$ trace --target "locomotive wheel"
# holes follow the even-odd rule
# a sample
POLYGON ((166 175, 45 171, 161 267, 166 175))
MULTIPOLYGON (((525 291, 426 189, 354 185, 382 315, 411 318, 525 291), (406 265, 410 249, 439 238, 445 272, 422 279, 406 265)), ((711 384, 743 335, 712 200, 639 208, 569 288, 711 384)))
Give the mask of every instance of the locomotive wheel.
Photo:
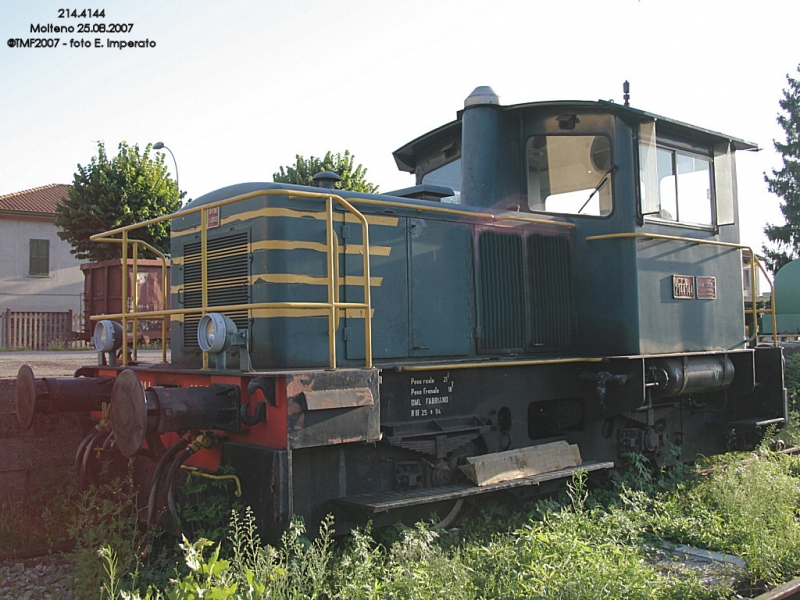
POLYGON ((445 529, 451 525, 457 518, 464 504, 464 498, 453 501, 446 501, 422 506, 405 513, 399 523, 401 529, 407 529, 412 528, 420 521, 427 522, 431 516, 436 515, 437 520, 428 527, 435 530, 445 529))

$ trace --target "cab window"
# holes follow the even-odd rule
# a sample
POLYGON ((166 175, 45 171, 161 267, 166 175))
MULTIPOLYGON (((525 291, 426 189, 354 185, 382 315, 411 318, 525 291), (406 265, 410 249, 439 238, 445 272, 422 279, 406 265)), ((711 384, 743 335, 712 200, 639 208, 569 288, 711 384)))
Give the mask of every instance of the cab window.
POLYGON ((528 206, 531 211, 598 216, 604 216, 611 213, 613 206, 613 192, 612 177, 614 169, 609 138, 603 135, 535 135, 526 141, 528 206))
POLYGON ((667 148, 657 148, 658 190, 660 201, 659 212, 652 216, 667 220, 704 225, 712 225, 712 163, 710 158, 693 155, 688 153, 667 148))
POLYGON ((443 186, 454 190, 454 196, 449 196, 441 199, 441 202, 455 204, 460 204, 461 172, 461 157, 425 174, 422 179, 422 183, 443 186))
POLYGON ((674 140, 657 135, 655 122, 640 124, 639 149, 641 213, 647 220, 693 227, 709 228, 734 223, 734 176, 733 155, 727 143, 720 143, 708 147, 685 140, 674 140))

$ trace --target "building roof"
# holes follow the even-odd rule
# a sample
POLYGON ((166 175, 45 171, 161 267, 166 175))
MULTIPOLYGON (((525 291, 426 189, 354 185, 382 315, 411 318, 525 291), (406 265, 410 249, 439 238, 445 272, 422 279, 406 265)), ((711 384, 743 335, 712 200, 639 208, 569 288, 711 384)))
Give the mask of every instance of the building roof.
POLYGON ((56 210, 56 206, 60 201, 62 197, 66 197, 69 186, 64 184, 52 184, 44 186, 0 196, 0 212, 5 213, 43 214, 54 215, 56 210))

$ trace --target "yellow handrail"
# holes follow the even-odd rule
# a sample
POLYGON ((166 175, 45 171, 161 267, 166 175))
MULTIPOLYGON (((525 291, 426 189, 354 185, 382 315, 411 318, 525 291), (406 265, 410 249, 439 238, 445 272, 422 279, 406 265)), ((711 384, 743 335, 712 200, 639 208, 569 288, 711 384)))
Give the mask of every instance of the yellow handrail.
MULTIPOLYGON (((121 243, 123 247, 122 312, 116 315, 91 316, 91 320, 108 319, 121 319, 123 327, 123 348, 127 348, 127 321, 133 317, 134 323, 144 316, 162 319, 162 326, 165 330, 167 316, 181 314, 205 314, 210 309, 221 311, 294 308, 299 309, 324 309, 328 312, 329 364, 331 369, 336 369, 336 348, 335 335, 340 309, 356 308, 364 310, 365 328, 365 367, 371 369, 373 365, 371 317, 371 290, 368 224, 366 217, 349 202, 337 194, 271 189, 252 192, 134 224, 89 237, 91 241, 121 243), (295 302, 244 304, 208 307, 207 282, 208 251, 207 246, 208 210, 256 197, 282 194, 290 199, 299 198, 323 199, 326 203, 326 229, 328 302, 295 302), (200 212, 201 220, 201 307, 194 308, 139 312, 135 304, 131 313, 127 309, 127 248, 129 243, 140 243, 161 257, 164 262, 162 271, 166 283, 166 265, 164 255, 145 242, 128 239, 128 231, 200 212), (364 303, 340 302, 338 294, 338 274, 336 237, 333 227, 333 201, 341 205, 362 224, 362 253, 364 277, 364 303)), ((203 351, 203 368, 208 369, 208 353, 203 351)), ((123 366, 127 366, 127 352, 123 352, 123 366)), ((165 307, 167 285, 163 289, 165 307)), ((134 270, 137 252, 133 251, 134 270)), ((166 345, 161 352, 166 358, 166 345)))
POLYGON ((502 221, 506 220, 523 222, 528 223, 552 225, 561 227, 572 228, 577 227, 574 223, 562 221, 557 221, 540 217, 535 217, 519 216, 511 214, 499 215, 492 213, 482 213, 434 206, 414 205, 393 201, 362 198, 352 198, 351 201, 356 204, 361 204, 394 208, 400 208, 422 212, 433 212, 443 214, 448 214, 473 218, 482 220, 497 221, 502 221))
MULTIPOLYGON (((89 240, 123 244, 124 248, 129 244, 133 246, 133 276, 134 286, 132 296, 132 302, 134 307, 138 306, 136 296, 137 292, 136 281, 138 256, 136 249, 141 246, 156 255, 161 262, 162 280, 162 306, 166 306, 166 298, 168 287, 166 256, 150 244, 142 240, 134 239, 128 239, 124 233, 122 238, 103 238, 99 240, 93 239, 106 234, 98 234, 98 236, 92 236, 89 240)), ((121 313, 113 317, 122 321, 123 335, 123 347, 127 347, 127 328, 128 314, 126 305, 127 297, 127 252, 123 251, 122 266, 123 264, 121 313)), ((162 331, 162 362, 166 362, 166 342, 167 326, 165 317, 154 316, 152 320, 160 320, 162 331)), ((133 356, 135 361, 137 353, 137 336, 134 334, 133 345, 133 356)), ((109 315, 90 316, 90 320, 110 319, 109 315)), ((135 316, 133 320, 133 329, 136 333, 138 320, 135 316)), ((127 364, 127 353, 125 353, 123 364, 127 364)), ((143 314, 152 315, 149 312, 143 314)))
POLYGON ((747 339, 748 343, 752 343, 758 339, 758 314, 771 313, 773 336, 773 344, 777 346, 778 342, 775 307, 775 297, 774 286, 766 271, 752 249, 747 245, 685 237, 641 232, 628 232, 624 233, 606 234, 586 237, 586 242, 611 239, 620 239, 641 238, 657 240, 676 241, 736 249, 741 251, 745 250, 749 251, 750 260, 751 292, 753 296, 751 311, 753 319, 753 334, 747 339), (756 287, 756 267, 763 273, 770 287, 770 307, 766 309, 758 309, 755 293, 756 287))

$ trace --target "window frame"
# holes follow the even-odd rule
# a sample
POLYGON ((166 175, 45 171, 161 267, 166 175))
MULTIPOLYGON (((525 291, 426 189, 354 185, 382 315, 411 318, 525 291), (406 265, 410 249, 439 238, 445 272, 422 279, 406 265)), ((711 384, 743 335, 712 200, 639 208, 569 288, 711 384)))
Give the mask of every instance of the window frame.
POLYGON ((29 238, 29 264, 28 277, 42 278, 50 276, 50 239, 41 239, 29 238))
MULTIPOLYGON (((617 201, 615 189, 616 168, 613 136, 607 132, 597 131, 586 131, 574 132, 570 130, 569 132, 535 132, 525 137, 522 145, 524 154, 524 172, 525 194, 527 199, 526 206, 528 212, 540 214, 597 219, 608 219, 614 214, 617 208, 617 201), (610 209, 607 213, 601 214, 534 209, 530 207, 530 171, 528 147, 530 140, 535 137, 551 137, 568 138, 573 137, 594 138, 603 137, 608 141, 609 161, 610 168, 603 174, 603 178, 609 177, 608 181, 610 196, 610 209)), ((551 194, 547 197, 557 195, 558 194, 551 194)))
MULTIPOLYGON (((659 132, 656 126, 656 121, 640 122, 637 144, 639 202, 638 209, 642 222, 697 230, 718 232, 721 225, 732 225, 736 223, 735 212, 735 170, 732 151, 728 143, 705 143, 659 132), (711 223, 702 223, 659 217, 652 204, 647 203, 647 189, 659 189, 657 157, 659 151, 670 151, 674 171, 678 155, 705 160, 709 163, 710 209, 711 223), (730 181, 720 181, 720 177, 730 179, 730 181), (652 161, 656 163, 647 165, 652 161)), ((674 172, 676 178, 676 191, 675 200, 679 216, 681 203, 678 194, 677 178, 680 173, 674 172)), ((662 206, 659 192, 658 213, 662 206)))
POLYGON ((461 204, 461 173, 462 169, 461 162, 462 157, 459 151, 451 158, 435 167, 428 170, 421 174, 419 178, 419 184, 424 184, 428 183, 432 185, 436 185, 450 188, 454 191, 454 195, 442 198, 440 202, 450 204, 461 204), (459 177, 459 183, 457 187, 435 182, 425 181, 425 178, 434 173, 451 166, 455 163, 459 163, 458 171, 459 177))

